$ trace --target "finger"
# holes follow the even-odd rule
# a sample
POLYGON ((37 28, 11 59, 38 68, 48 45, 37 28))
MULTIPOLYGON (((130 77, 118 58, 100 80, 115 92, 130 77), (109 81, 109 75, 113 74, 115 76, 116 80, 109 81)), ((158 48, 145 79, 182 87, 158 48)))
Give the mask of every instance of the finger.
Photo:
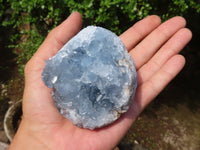
POLYGON ((105 139, 105 138, 109 139, 113 137, 118 137, 111 141, 115 144, 118 143, 120 139, 121 139, 131 126, 134 121, 137 117, 152 99, 156 97, 163 89, 180 71, 183 67, 185 63, 185 61, 184 57, 180 55, 176 55, 166 62, 160 70, 152 76, 151 80, 143 84, 137 88, 137 90, 134 101, 133 102, 127 113, 126 113, 113 124, 109 126, 102 129, 96 130, 97 131, 99 136, 105 139))
POLYGON ((130 53, 132 56, 137 70, 150 59, 163 44, 174 34, 180 29, 184 27, 185 27, 186 23, 185 19, 181 17, 176 17, 169 19, 169 20, 162 24, 158 27, 151 33, 140 43, 132 50, 131 49, 130 53))
MULTIPOLYGON (((185 64, 185 58, 181 55, 175 55, 166 62, 150 79, 142 84, 137 88, 137 93, 133 102, 132 107, 130 110, 134 112, 134 113, 137 112, 137 115, 155 98, 165 87, 177 74, 181 71, 185 64), (134 111, 135 108, 138 111, 134 111)), ((131 111, 130 114, 132 113, 131 111)))
POLYGON ((46 60, 55 55, 57 52, 63 45, 65 43, 71 38, 80 30, 82 22, 81 16, 78 12, 74 12, 61 24, 50 32, 47 37, 43 43, 32 58, 29 61, 26 65, 25 69, 26 83, 32 82, 34 84, 35 82, 33 81, 37 81, 41 76, 42 75, 37 73, 39 72, 42 72, 43 69, 45 64, 45 60, 46 60))
POLYGON ((138 22, 122 34, 120 36, 121 39, 125 45, 128 51, 132 49, 137 43, 152 31, 161 23, 161 19, 157 16, 156 15, 152 15, 152 16, 147 17, 144 19, 138 22))
POLYGON ((48 59, 56 54, 58 50, 60 50, 64 44, 74 36, 80 30, 82 25, 82 21, 80 13, 76 12, 73 12, 64 22, 50 32, 45 40, 38 50, 35 55, 39 57, 43 60, 47 60, 48 59))
POLYGON ((172 37, 170 39, 152 58, 149 62, 142 66, 138 71, 138 85, 148 80, 149 80, 150 77, 161 68, 164 63, 173 56, 179 53, 184 47, 191 39, 192 38, 192 34, 190 30, 185 28, 184 28, 180 30, 172 37))
POLYGON ((51 31, 46 39, 40 47, 36 53, 26 65, 25 70, 25 90, 23 98, 23 110, 25 115, 30 116, 46 116, 47 113, 49 116, 53 116, 52 119, 47 119, 47 121, 54 121, 59 118, 60 115, 57 110, 55 106, 51 96, 50 93, 51 90, 45 86, 43 80, 42 82, 41 75, 44 68, 45 63, 45 59, 46 60, 53 56, 63 45, 65 43, 71 38, 80 30, 82 21, 81 16, 78 12, 74 12, 63 23, 51 31))

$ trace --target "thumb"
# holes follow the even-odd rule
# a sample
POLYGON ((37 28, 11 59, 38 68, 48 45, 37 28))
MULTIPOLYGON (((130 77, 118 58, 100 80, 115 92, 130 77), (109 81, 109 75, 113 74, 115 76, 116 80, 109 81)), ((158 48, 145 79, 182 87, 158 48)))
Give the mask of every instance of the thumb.
POLYGON ((42 80, 41 75, 43 70, 45 66, 45 61, 54 55, 55 55, 58 50, 71 38, 80 30, 82 22, 81 17, 81 16, 78 12, 74 12, 60 25, 54 29, 50 32, 46 39, 40 47, 35 54, 26 65, 25 70, 25 86, 23 98, 23 114, 24 118, 26 118, 44 122, 50 122, 55 121, 55 117, 56 118, 58 119, 62 117, 58 112, 55 106, 52 98, 50 92, 51 94, 51 89, 47 88, 42 80))

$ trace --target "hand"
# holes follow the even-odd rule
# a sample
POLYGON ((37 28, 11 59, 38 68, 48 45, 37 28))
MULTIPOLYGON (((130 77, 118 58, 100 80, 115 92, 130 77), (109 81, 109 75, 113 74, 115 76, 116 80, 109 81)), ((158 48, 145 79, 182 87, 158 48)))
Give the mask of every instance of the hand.
POLYGON ((131 55, 135 63, 138 76, 138 86, 135 98, 128 112, 126 113, 114 123, 106 127, 92 131, 87 129, 79 128, 75 126, 68 120, 61 116, 54 105, 54 103, 50 93, 51 89, 47 88, 44 84, 41 78, 41 74, 44 68, 46 60, 55 55, 60 48, 81 29, 82 19, 81 21, 81 16, 78 12, 74 12, 60 25, 51 31, 43 43, 25 67, 25 87, 23 99, 23 117, 20 126, 14 139, 10 146, 10 150, 24 149, 29 150, 35 149, 40 150, 40 149, 59 150, 68 150, 81 149, 86 150, 90 149, 95 150, 108 149, 113 149, 123 137, 137 117, 142 111, 163 89, 180 71, 183 67, 185 63, 184 57, 178 54, 185 45, 190 41, 192 34, 188 29, 184 28, 186 23, 184 19, 180 17, 175 17, 161 24, 161 22, 158 16, 150 16, 140 21, 130 28, 120 36, 131 55))

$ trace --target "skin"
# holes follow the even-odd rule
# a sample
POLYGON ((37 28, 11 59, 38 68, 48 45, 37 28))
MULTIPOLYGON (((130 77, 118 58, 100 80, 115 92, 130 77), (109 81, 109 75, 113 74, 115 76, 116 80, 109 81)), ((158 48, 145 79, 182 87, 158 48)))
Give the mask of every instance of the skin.
POLYGON ((164 88, 181 70, 185 63, 184 57, 178 54, 190 40, 192 35, 189 29, 185 28, 186 22, 183 17, 174 17, 161 24, 161 21, 159 17, 154 15, 148 17, 138 22, 123 33, 120 37, 133 59, 136 67, 138 78, 138 86, 134 100, 128 112, 126 113, 114 123, 104 128, 93 130, 93 131, 76 127, 67 119, 61 116, 54 105, 53 100, 50 94, 51 90, 45 86, 41 78, 41 74, 45 65, 45 61, 56 54, 59 49, 81 29, 82 21, 81 16, 78 12, 74 12, 61 24, 49 33, 46 39, 34 55, 26 65, 25 70, 25 86, 23 98, 23 115, 21 123, 16 135, 13 140, 8 150, 20 150, 24 149, 29 150, 73 150, 79 149, 88 150, 108 150, 112 149, 116 146, 126 133, 138 116, 143 110, 164 88))

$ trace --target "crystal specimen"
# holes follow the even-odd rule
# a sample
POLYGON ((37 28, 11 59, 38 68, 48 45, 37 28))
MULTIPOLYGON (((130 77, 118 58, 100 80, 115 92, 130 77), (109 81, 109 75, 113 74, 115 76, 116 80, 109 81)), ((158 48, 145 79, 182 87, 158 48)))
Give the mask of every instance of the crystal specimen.
POLYGON ((137 84, 137 76, 133 61, 119 37, 110 31, 101 27, 89 26, 82 30, 62 47, 60 51, 53 57, 46 61, 46 65, 42 74, 43 80, 48 87, 53 89, 52 95, 59 112, 65 117, 72 121, 72 123, 80 127, 92 129, 101 127, 109 124, 115 121, 123 113, 127 111, 134 97, 137 84))

